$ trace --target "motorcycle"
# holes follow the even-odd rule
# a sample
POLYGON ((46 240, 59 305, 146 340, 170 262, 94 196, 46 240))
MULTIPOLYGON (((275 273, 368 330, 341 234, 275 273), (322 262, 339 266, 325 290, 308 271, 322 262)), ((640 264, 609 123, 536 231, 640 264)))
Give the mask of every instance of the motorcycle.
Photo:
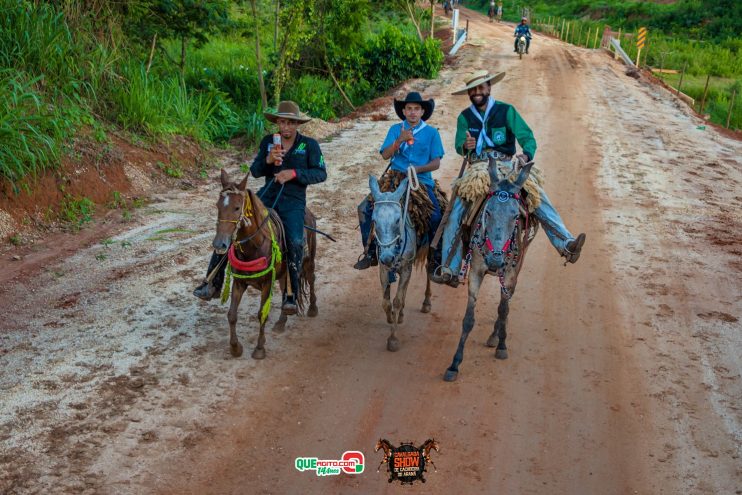
POLYGON ((520 35, 518 39, 517 45, 517 49, 519 56, 520 59, 522 59, 523 54, 526 53, 526 48, 527 44, 526 37, 525 35, 520 35))

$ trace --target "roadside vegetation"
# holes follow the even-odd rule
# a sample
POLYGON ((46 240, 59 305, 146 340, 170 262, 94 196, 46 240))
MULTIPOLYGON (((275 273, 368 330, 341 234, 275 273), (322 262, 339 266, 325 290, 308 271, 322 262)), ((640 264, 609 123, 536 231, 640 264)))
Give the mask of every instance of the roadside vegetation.
MULTIPOLYGON (((636 60, 637 49, 635 36, 640 26, 648 29, 646 44, 641 56, 641 64, 658 69, 685 71, 681 90, 696 100, 696 110, 700 111, 707 75, 711 77, 703 111, 712 122, 725 126, 730 116, 730 129, 742 129, 742 2, 735 0, 679 0, 675 2, 629 1, 619 0, 540 0, 531 2, 504 0, 503 5, 504 19, 517 23, 526 8, 533 27, 538 30, 558 35, 570 43, 591 48, 595 47, 595 32, 599 43, 604 27, 609 26, 614 31, 622 31, 622 46, 632 60, 636 60), (730 102, 734 95, 734 105, 729 116, 730 102)), ((680 81, 680 74, 656 74, 675 88, 680 81)), ((474 0, 474 6, 485 14, 489 4, 489 0, 474 0)))
MULTIPOLYGON (((424 27, 431 25, 429 10, 402 0, 219 0, 0 0, 0 177, 15 184, 27 177, 58 166, 62 157, 71 151, 71 143, 83 128, 98 141, 105 142, 110 129, 120 129, 150 141, 181 134, 206 143, 222 143, 240 136, 247 147, 253 146, 267 129, 262 112, 282 99, 295 99, 307 113, 326 120, 337 118, 410 77, 435 78, 443 63, 440 45, 424 27)), ((161 167, 170 176, 180 175, 178 167, 161 167)), ((78 217, 88 214, 71 207, 78 217)))

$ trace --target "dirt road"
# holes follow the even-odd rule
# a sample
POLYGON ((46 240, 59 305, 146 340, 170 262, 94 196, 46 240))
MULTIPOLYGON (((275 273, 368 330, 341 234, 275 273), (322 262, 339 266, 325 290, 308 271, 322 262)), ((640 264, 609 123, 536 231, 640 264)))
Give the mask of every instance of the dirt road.
MULTIPOLYGON (((536 34, 530 55, 520 62, 512 52, 512 28, 470 13, 472 40, 435 81, 412 81, 399 91, 417 90, 437 101, 431 124, 440 128, 447 153, 437 177, 447 185, 461 165, 453 150, 455 119, 469 100, 449 94, 476 68, 508 72, 505 80, 493 88, 494 97, 514 104, 534 130, 539 146, 536 159, 547 175, 547 191, 573 232, 586 231, 588 240, 579 263, 565 267, 541 232, 531 249, 509 314, 509 360, 495 362, 493 350, 483 345, 493 326, 499 290, 494 279, 486 281, 458 382, 446 383, 441 379, 458 343, 467 290, 435 286, 432 314, 419 313, 424 288, 420 272, 412 279, 399 353, 385 351, 387 333, 377 272, 351 269, 360 248, 354 207, 366 192, 367 176, 385 169, 377 150, 395 116, 390 106, 365 117, 322 144, 331 178, 309 193, 320 226, 337 236, 338 244, 319 240, 319 317, 291 320, 284 333, 268 333, 267 360, 229 357, 226 306, 196 301, 189 293, 206 266, 213 226, 218 182, 196 191, 167 193, 139 214, 134 228, 3 287, 0 354, 0 492, 145 493, 383 493, 400 491, 375 469, 382 456, 372 451, 377 438, 420 443, 433 436, 442 444, 426 483, 404 488, 412 493, 739 493, 742 486, 742 385, 741 208, 742 145, 700 125, 666 90, 625 76, 623 67, 601 53, 573 47, 536 34), (366 454, 364 474, 321 477, 294 469, 296 456, 336 459, 347 449, 366 454)), ((240 336, 248 351, 255 344, 256 302, 253 296, 241 306, 240 336)))

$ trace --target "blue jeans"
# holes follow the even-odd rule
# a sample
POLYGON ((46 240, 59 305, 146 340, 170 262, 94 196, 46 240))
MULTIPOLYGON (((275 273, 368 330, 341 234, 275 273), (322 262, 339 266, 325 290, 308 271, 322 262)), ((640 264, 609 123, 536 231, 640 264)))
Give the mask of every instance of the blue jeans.
MULTIPOLYGON (((359 205, 357 209, 363 247, 367 245, 371 230, 373 209, 373 203, 366 197, 359 205)), ((434 186, 423 184, 434 207, 431 215, 428 233, 428 240, 431 241, 437 230, 442 219, 442 212, 434 191, 434 186)), ((372 238, 368 251, 373 256, 375 256, 376 250, 375 240, 372 238)))
MULTIPOLYGON (((463 256, 463 249, 460 236, 454 246, 454 242, 461 227, 461 223, 467 212, 470 205, 457 196, 453 203, 451 212, 443 231, 442 242, 442 259, 443 265, 449 267, 455 276, 460 272, 463 256), (450 256, 452 261, 446 263, 450 256)), ((534 213, 551 243, 560 255, 564 254, 568 242, 574 239, 543 189, 539 189, 541 201, 539 206, 534 213)))

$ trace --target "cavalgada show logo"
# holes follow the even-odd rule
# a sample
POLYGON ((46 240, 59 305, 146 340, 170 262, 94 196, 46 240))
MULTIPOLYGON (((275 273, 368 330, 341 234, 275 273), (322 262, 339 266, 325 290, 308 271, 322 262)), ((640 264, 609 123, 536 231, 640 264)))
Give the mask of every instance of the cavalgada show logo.
POLYGON ((342 472, 348 474, 358 474, 362 473, 364 469, 365 461, 363 453, 358 451, 347 451, 342 454, 341 459, 337 460, 331 460, 319 459, 316 457, 297 457, 295 460, 295 468, 300 471, 315 471, 316 476, 325 476, 338 475, 342 472))
POLYGON ((424 474, 427 470, 428 463, 437 471, 435 465, 430 457, 430 450, 440 451, 439 443, 433 438, 427 440, 419 447, 415 447, 413 442, 401 443, 399 447, 394 447, 387 439, 379 439, 376 445, 375 452, 383 449, 384 453, 383 457, 377 469, 377 473, 383 464, 387 465, 389 474, 388 483, 396 480, 403 484, 411 484, 418 480, 425 482, 424 474))

